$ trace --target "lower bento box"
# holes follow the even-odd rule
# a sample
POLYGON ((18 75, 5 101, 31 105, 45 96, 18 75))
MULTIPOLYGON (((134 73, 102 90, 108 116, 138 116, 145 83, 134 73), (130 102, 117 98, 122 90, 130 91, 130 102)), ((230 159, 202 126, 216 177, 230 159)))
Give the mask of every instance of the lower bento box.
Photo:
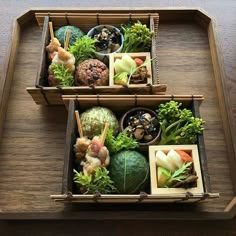
MULTIPOLYGON (((81 153, 75 148, 79 137, 89 135, 84 129, 81 135, 81 129, 78 129, 84 121, 83 113, 94 107, 104 107, 112 112, 118 120, 119 132, 121 132, 120 126, 125 123, 124 118, 130 110, 133 112, 134 108, 142 108, 144 112, 131 113, 131 119, 128 120, 127 125, 131 125, 133 130, 138 130, 140 135, 141 124, 136 119, 147 118, 154 122, 156 118, 150 111, 160 111, 160 105, 173 101, 182 104, 182 109, 186 108, 191 111, 194 117, 200 117, 199 110, 199 106, 204 97, 200 96, 146 95, 126 95, 114 96, 110 95, 90 96, 77 95, 79 96, 63 96, 65 104, 68 109, 68 117, 64 166, 62 194, 50 195, 53 200, 66 202, 91 203, 99 202, 106 203, 165 202, 194 202, 206 199, 219 197, 218 193, 211 193, 211 191, 208 179, 206 158, 203 135, 197 135, 196 143, 191 145, 158 145, 162 142, 160 132, 155 127, 156 133, 150 133, 155 141, 145 140, 143 135, 138 141, 139 143, 144 142, 145 145, 141 145, 134 150, 124 153, 122 163, 118 157, 120 152, 112 154, 112 150, 108 148, 110 155, 110 164, 106 167, 109 172, 108 175, 113 182, 118 178, 120 169, 125 169, 122 173, 125 177, 120 185, 116 183, 115 187, 118 191, 102 193, 93 188, 94 192, 84 188, 74 182, 80 172, 80 177, 86 175, 84 171, 84 167, 88 161, 87 156, 78 163, 81 153), (160 162, 157 161, 157 152, 162 151, 163 155, 167 155, 170 150, 185 152, 192 160, 191 174, 195 176, 195 182, 189 185, 177 186, 167 184, 160 187, 158 180, 158 170, 160 162), (75 111, 79 112, 81 122, 78 123, 75 115, 75 111), (145 167, 145 171, 140 169, 140 163, 145 167), (128 182, 127 179, 132 179, 132 183, 128 182), (137 127, 132 126, 137 123, 137 127)), ((87 177, 81 181, 94 181, 96 178, 101 188, 102 182, 99 183, 99 172, 97 177, 94 173, 90 179, 87 177)), ((93 139, 86 150, 94 150, 100 145, 94 145, 93 139)), ((179 173, 174 170, 167 170, 172 178, 179 173)), ((106 166, 107 155, 101 162, 103 167, 106 166)), ((106 140, 108 135, 103 129, 101 137, 101 141, 104 133, 106 133, 106 140)), ((186 165, 190 170, 190 165, 183 161, 183 166, 186 165)), ((102 117, 98 116, 93 118, 93 121, 102 117)), ((89 167, 86 171, 90 172, 89 167)), ((182 171, 181 174, 187 174, 182 171)))

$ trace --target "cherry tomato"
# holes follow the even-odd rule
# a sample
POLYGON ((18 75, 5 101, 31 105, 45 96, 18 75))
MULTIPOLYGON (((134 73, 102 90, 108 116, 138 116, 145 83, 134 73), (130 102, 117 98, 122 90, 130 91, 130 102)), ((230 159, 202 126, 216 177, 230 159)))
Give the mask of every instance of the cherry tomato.
POLYGON ((138 67, 142 65, 143 64, 143 60, 139 58, 135 58, 134 60, 137 66, 138 67))

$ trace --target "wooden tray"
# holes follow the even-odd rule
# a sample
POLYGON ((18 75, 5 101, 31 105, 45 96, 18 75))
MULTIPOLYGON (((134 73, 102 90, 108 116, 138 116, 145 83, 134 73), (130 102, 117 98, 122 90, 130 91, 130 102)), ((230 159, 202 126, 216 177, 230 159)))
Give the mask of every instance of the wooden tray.
MULTIPOLYGON (((67 94, 67 95, 82 94, 156 94, 166 92, 166 85, 159 83, 157 61, 158 57, 156 54, 158 29, 159 17, 158 13, 121 13, 117 14, 101 13, 96 12, 97 13, 52 13, 48 15, 48 13, 35 13, 39 26, 43 26, 42 41, 41 46, 42 48, 38 72, 35 83, 35 87, 29 87, 27 90, 37 104, 43 104, 52 105, 63 104, 61 96, 67 94), (97 25, 109 24, 119 28, 121 24, 126 24, 131 21, 133 22, 137 22, 137 20, 148 26, 153 32, 151 51, 152 79, 149 83, 136 85, 122 86, 117 86, 112 83, 113 77, 109 79, 109 86, 84 86, 62 87, 59 86, 55 87, 50 87, 48 84, 48 72, 49 63, 47 59, 47 53, 45 49, 50 42, 49 25, 48 27, 49 21, 52 21, 55 29, 61 26, 69 24, 80 28, 83 32, 87 33, 91 28, 97 25)), ((113 71, 113 64, 108 63, 109 71, 113 71)))
MULTIPOLYGON (((200 185, 205 188, 203 190, 193 192, 190 190, 185 193, 167 194, 157 195, 159 194, 151 194, 150 189, 147 189, 145 193, 135 194, 105 194, 99 195, 95 194, 85 195, 77 193, 75 185, 73 182, 73 171, 76 167, 74 149, 73 147, 78 136, 78 130, 74 113, 77 109, 81 113, 85 110, 94 106, 100 106, 109 108, 115 113, 118 118, 127 111, 135 107, 143 107, 155 110, 160 103, 166 102, 172 100, 174 96, 168 95, 136 95, 112 96, 100 95, 99 97, 95 96, 66 96, 62 96, 68 109, 68 115, 66 139, 66 148, 64 160, 64 168, 61 194, 51 195, 52 199, 58 201, 82 203, 142 203, 165 203, 196 202, 208 199, 209 198, 216 198, 220 195, 216 193, 211 193, 211 190, 208 178, 207 165, 203 135, 198 135, 197 147, 199 154, 198 176, 202 179, 201 174, 202 172, 203 179, 200 185), (122 101, 123 105, 121 107, 120 105, 122 101)), ((195 117, 200 117, 199 106, 203 99, 201 95, 195 96, 181 95, 174 98, 174 100, 182 103, 184 107, 191 109, 195 117)), ((148 160, 148 145, 140 150, 148 160)))
POLYGON ((236 158, 235 154, 236 146, 233 134, 233 125, 229 115, 230 105, 225 87, 224 73, 214 20, 203 11, 198 9, 161 8, 145 9, 112 8, 95 9, 84 8, 80 9, 35 9, 28 11, 16 19, 13 26, 8 58, 1 81, 0 100, 0 126, 1 130, 0 163, 0 197, 0 219, 15 219, 19 218, 38 219, 125 219, 221 219, 232 218, 236 213, 235 201, 236 179, 236 158), (71 13, 115 13, 128 12, 143 13, 148 12, 159 13, 161 19, 159 27, 157 52, 158 56, 159 77, 162 82, 168 84, 168 94, 203 94, 205 99, 200 108, 201 115, 207 122, 204 135, 209 179, 212 192, 220 192, 220 198, 209 200, 195 205, 171 204, 164 205, 154 204, 138 204, 132 205, 122 204, 118 206, 96 204, 92 206, 71 205, 57 204, 48 197, 52 194, 60 192, 62 187, 63 158, 65 150, 65 137, 67 114, 65 107, 57 107, 37 106, 26 92, 25 87, 30 86, 36 77, 41 50, 40 45, 40 39, 42 34, 35 17, 35 12, 48 13, 66 12, 71 13))

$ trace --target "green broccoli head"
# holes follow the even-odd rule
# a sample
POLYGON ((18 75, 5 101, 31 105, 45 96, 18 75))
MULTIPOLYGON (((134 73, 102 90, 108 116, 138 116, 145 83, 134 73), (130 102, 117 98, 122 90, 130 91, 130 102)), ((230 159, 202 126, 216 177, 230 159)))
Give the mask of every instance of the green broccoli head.
POLYGON ((171 101, 164 104, 160 104, 157 117, 158 116, 162 132, 161 136, 161 140, 159 144, 192 144, 196 143, 198 134, 202 134, 204 128, 203 126, 205 122, 203 119, 194 117, 191 110, 185 108, 181 109, 182 104, 175 101, 171 101))

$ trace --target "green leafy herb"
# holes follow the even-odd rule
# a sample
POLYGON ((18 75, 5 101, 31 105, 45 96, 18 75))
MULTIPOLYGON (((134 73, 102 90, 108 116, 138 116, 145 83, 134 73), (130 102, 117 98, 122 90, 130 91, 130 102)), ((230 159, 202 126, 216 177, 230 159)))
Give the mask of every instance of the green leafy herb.
POLYGON ((140 21, 136 21, 138 22, 132 25, 122 26, 122 30, 124 34, 124 43, 123 47, 122 52, 142 52, 149 51, 151 47, 151 41, 153 33, 151 30, 147 28, 146 24, 142 24, 140 21))
POLYGON ((160 145, 173 144, 192 144, 196 143, 197 139, 197 135, 202 133, 204 128, 203 126, 205 122, 203 119, 198 118, 194 117, 191 111, 185 108, 183 109, 180 108, 182 104, 175 101, 171 101, 160 105, 157 114, 160 124, 162 132, 161 135, 161 139, 159 143, 160 145))
POLYGON ((125 131, 120 132, 117 136, 117 137, 114 136, 113 131, 112 129, 108 129, 107 135, 106 136, 105 145, 108 149, 111 154, 117 153, 118 152, 124 149, 134 149, 138 147, 139 145, 137 141, 131 137, 129 137, 125 131))
POLYGON ((95 173, 92 175, 85 175, 81 172, 77 172, 75 169, 73 170, 74 174, 75 174, 73 179, 75 183, 79 185, 81 190, 83 193, 84 194, 93 194, 96 192, 98 192, 102 194, 107 194, 116 192, 116 188, 114 187, 114 183, 110 178, 108 174, 109 174, 109 171, 104 167, 98 167, 96 168, 95 169, 95 173))
POLYGON ((67 70, 69 69, 65 69, 64 65, 60 64, 51 64, 49 68, 53 70, 54 78, 54 80, 58 81, 58 84, 61 86, 73 86, 74 82, 74 80, 73 75, 67 70))
POLYGON ((74 55, 77 64, 88 59, 93 58, 96 51, 95 42, 96 44, 96 39, 92 39, 92 38, 88 36, 84 36, 82 37, 77 39, 75 43, 71 46, 69 47, 68 51, 74 55))
POLYGON ((191 166, 192 166, 192 162, 186 162, 188 163, 184 163, 180 168, 176 170, 167 182, 166 185, 167 187, 171 187, 174 183, 184 181, 186 179, 190 176, 191 166))

